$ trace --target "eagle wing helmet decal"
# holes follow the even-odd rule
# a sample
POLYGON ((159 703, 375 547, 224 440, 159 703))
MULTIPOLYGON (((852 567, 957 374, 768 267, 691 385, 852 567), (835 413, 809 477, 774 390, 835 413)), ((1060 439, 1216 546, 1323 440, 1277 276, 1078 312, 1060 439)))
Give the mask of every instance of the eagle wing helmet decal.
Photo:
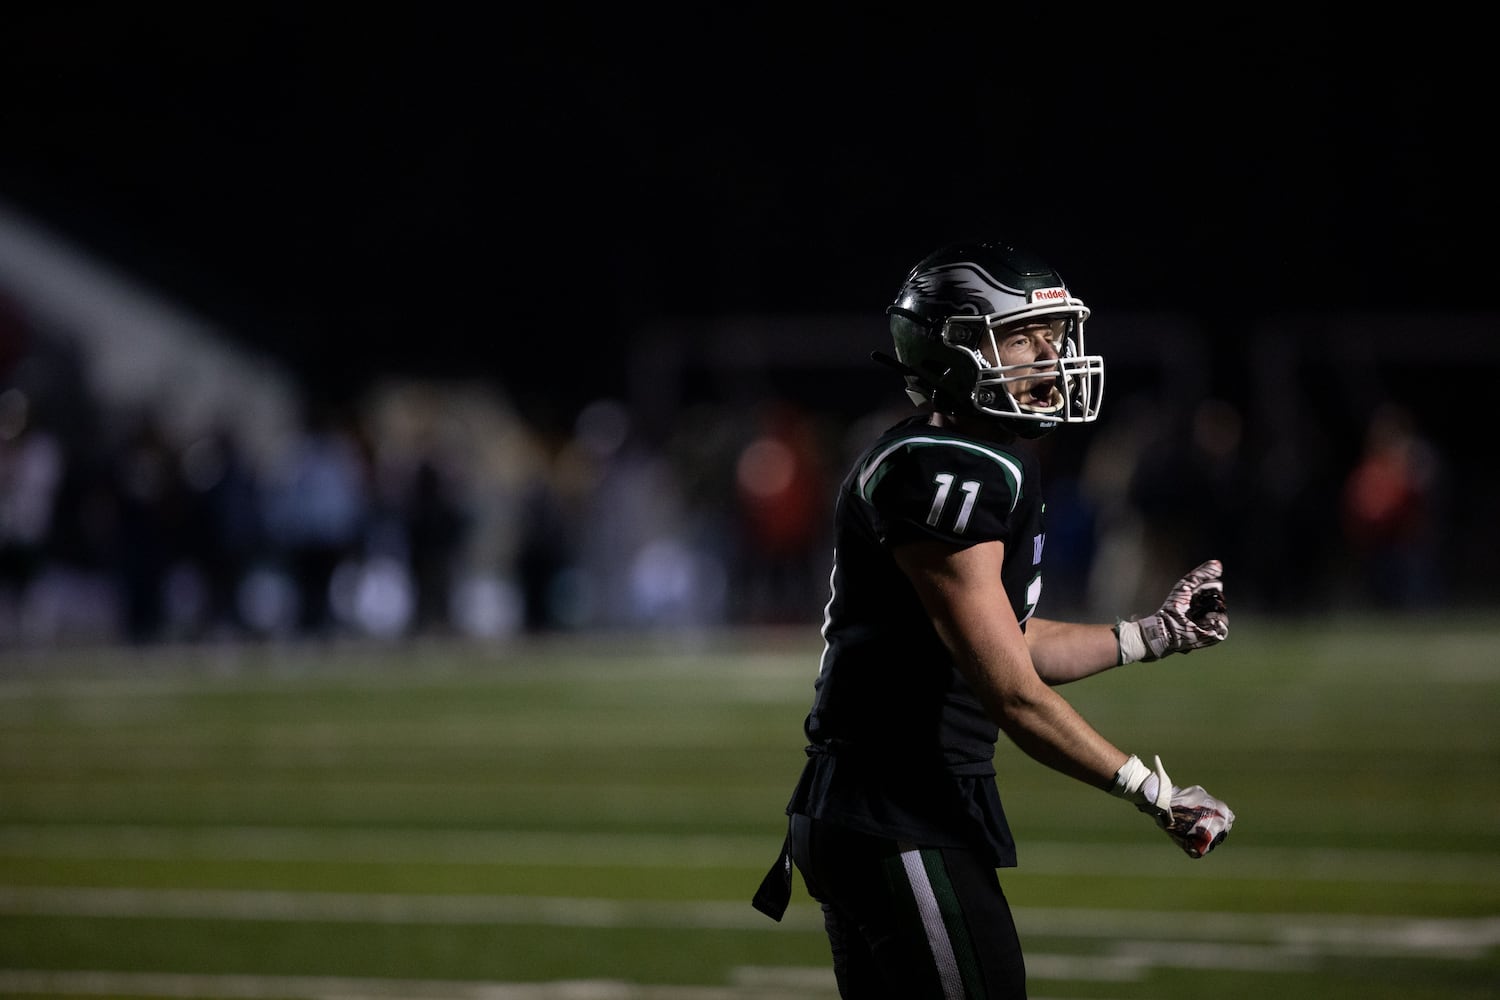
POLYGON ((914 274, 908 283, 909 289, 933 305, 945 306, 951 314, 984 316, 1003 311, 1016 300, 1025 303, 1026 292, 1002 284, 972 261, 942 265, 914 274), (997 294, 1014 297, 1011 303, 997 298, 997 294))

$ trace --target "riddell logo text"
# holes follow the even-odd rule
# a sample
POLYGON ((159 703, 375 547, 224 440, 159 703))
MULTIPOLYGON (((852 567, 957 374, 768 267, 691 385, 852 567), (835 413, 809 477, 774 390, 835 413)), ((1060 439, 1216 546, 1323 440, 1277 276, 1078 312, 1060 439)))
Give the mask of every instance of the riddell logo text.
POLYGON ((1067 297, 1066 289, 1062 288, 1048 288, 1039 290, 1032 292, 1032 302, 1065 301, 1067 297))

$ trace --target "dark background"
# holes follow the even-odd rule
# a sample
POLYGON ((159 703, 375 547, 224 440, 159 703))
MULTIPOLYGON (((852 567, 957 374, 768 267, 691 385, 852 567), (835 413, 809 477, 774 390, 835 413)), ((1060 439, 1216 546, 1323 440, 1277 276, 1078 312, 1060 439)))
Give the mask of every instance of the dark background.
POLYGON ((453 5, 350 9, 298 4, 179 6, 61 3, 8 12, 5 32, 0 197, 215 319, 235 336, 285 360, 322 396, 350 396, 378 372, 492 377, 518 395, 578 404, 598 395, 640 331, 667 319, 762 314, 880 313, 909 266, 940 242, 972 235, 1008 234, 1048 255, 1097 315, 1159 307, 1192 315, 1217 345, 1234 345, 1256 321, 1290 310, 1474 310, 1493 306, 1493 84, 1479 26, 1432 6, 1389 23, 1310 7, 1246 16, 1167 9, 1148 16, 1051 6, 1048 13, 905 11, 900 15, 812 15, 807 7, 733 16, 700 11, 607 13, 569 5, 476 12, 453 5))
MULTIPOLYGON (((664 536, 723 590, 694 586, 654 615, 744 621, 805 616, 825 600, 826 575, 820 488, 788 496, 804 535, 778 555, 756 540, 760 502, 741 492, 738 462, 789 413, 811 475, 841 475, 850 441, 904 402, 897 378, 867 359, 889 343, 882 312, 913 263, 949 240, 1002 236, 1040 251, 1092 309, 1086 350, 1107 358, 1105 418, 1087 432, 1044 439, 1051 511, 1049 589, 1066 606, 1146 606, 1176 573, 1212 553, 1235 567, 1238 608, 1293 614, 1348 608, 1496 607, 1499 481, 1486 441, 1500 369, 1500 314, 1495 305, 1495 87, 1488 21, 1441 5, 1356 16, 1322 5, 1205 12, 1200 6, 915 8, 875 14, 813 5, 730 13, 693 8, 221 5, 62 3, 11 10, 0 29, 0 200, 291 372, 306 433, 271 443, 278 452, 341 429, 413 539, 445 480, 470 484, 454 515, 487 518, 526 543, 493 573, 521 581, 527 622, 634 621, 554 606, 558 581, 584 580, 598 608, 639 598, 631 567, 664 536), (430 393, 464 435, 429 453, 390 432, 394 385, 430 393), (1089 593, 1113 559, 1131 567, 1140 596, 1089 593), (495 413, 482 430, 456 416, 474 393, 495 413), (1350 498, 1398 499, 1376 516, 1354 515, 1350 498), (1371 431, 1410 419, 1388 450, 1371 431)), ((176 468, 178 443, 149 404, 70 421, 68 472, 52 537, 83 551, 64 556, 115 574, 138 638, 174 633, 160 602, 183 534, 167 503, 136 503, 137 467, 176 468), (91 536, 95 504, 153 525, 157 536, 112 522, 91 536)), ((407 576, 444 583, 450 548, 415 540, 407 576)), ((330 594, 326 545, 315 573, 296 572, 304 613, 330 594)), ((305 553, 269 536, 239 554, 292 564, 305 553)), ((368 532, 343 539, 343 566, 390 539, 368 532)), ((51 386, 51 403, 80 410, 89 400, 51 386)), ((237 409, 238 432, 268 430, 252 410, 237 409)), ((213 579, 248 581, 241 564, 213 579)), ((423 606, 450 607, 439 586, 423 606)))

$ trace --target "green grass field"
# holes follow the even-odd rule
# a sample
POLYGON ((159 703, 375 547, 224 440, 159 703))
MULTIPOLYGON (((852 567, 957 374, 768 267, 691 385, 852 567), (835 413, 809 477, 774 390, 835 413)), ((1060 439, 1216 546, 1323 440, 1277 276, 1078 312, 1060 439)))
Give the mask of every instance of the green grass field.
MULTIPOLYGON (((798 633, 418 647, 0 653, 0 993, 8 997, 383 997, 610 1000, 798 1000, 835 996, 818 916, 799 881, 785 922, 774 924, 747 903, 782 841, 784 804, 802 762, 800 729, 820 648, 814 629, 798 633)), ((1116 744, 1145 756, 1159 752, 1179 783, 1201 783, 1236 808, 1238 825, 1220 852, 1192 862, 1130 807, 1044 769, 1003 743, 996 764, 1021 851, 1021 868, 1002 874, 1027 946, 1032 998, 1244 997, 1475 1000, 1500 996, 1500 623, 1472 622, 1304 625, 1237 620, 1234 638, 1216 651, 1118 670, 1062 690, 1116 744)))

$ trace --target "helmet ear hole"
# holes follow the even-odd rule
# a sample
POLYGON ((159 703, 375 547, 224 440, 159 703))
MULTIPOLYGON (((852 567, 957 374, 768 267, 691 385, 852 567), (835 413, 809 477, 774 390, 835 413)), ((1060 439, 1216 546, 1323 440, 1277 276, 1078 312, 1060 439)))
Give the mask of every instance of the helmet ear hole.
POLYGON ((936 327, 937 335, 942 343, 953 348, 969 350, 977 350, 981 342, 981 332, 989 330, 987 325, 981 317, 950 317, 936 327))

